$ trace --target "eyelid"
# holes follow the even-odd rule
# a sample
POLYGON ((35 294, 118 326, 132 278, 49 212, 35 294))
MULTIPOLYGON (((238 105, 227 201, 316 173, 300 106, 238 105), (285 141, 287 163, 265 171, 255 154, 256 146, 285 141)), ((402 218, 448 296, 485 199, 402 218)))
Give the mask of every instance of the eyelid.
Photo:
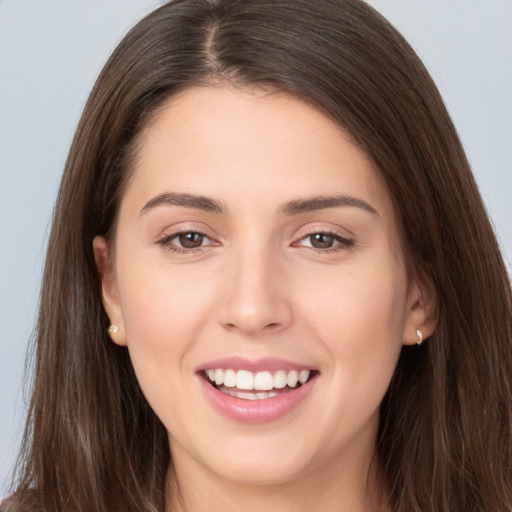
POLYGON ((336 220, 320 219, 313 219, 300 224, 294 229, 295 237, 296 239, 305 237, 311 234, 320 233, 328 233, 347 239, 352 239, 356 237, 355 232, 348 227, 342 224, 338 224, 336 220))

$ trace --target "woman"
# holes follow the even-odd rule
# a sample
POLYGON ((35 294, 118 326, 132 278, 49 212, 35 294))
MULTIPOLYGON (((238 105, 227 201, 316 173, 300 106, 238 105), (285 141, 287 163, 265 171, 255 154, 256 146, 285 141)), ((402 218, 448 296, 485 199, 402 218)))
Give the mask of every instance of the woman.
POLYGON ((412 50, 388 23, 361 1, 173 1, 146 17, 125 37, 104 68, 86 106, 70 152, 57 203, 42 288, 34 389, 16 489, 4 510, 266 510, 484 511, 512 509, 511 299, 509 278, 459 140, 433 82, 412 50))

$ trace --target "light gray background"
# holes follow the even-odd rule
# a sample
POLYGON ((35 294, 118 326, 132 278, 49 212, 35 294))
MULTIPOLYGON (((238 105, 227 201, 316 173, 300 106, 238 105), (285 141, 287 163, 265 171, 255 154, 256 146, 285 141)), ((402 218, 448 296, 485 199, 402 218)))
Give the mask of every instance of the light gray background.
MULTIPOLYGON (((25 405, 22 389, 24 355, 33 325, 37 306, 40 277, 52 208, 68 148, 84 102, 103 63, 116 44, 134 22, 162 2, 154 0, 44 0, 0 0, 0 379, 0 497, 5 495, 8 472, 13 464, 22 428, 25 405)), ((508 260, 512 260, 511 194, 512 176, 510 152, 512 141, 512 0, 370 0, 372 4, 402 32, 423 59, 438 85, 461 136, 508 260)), ((421 196, 412 200, 421 208, 421 196)))

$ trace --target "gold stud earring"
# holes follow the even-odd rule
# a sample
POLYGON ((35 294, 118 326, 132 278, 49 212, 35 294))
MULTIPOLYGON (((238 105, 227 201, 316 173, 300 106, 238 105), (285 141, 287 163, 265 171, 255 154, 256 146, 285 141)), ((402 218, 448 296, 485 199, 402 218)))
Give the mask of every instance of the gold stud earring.
POLYGON ((113 335, 118 333, 119 329, 116 325, 112 324, 108 327, 108 333, 109 335, 113 335))
POLYGON ((417 329, 416 332, 417 337, 418 335, 417 345, 421 345, 423 341, 423 335, 421 331, 422 330, 417 329))

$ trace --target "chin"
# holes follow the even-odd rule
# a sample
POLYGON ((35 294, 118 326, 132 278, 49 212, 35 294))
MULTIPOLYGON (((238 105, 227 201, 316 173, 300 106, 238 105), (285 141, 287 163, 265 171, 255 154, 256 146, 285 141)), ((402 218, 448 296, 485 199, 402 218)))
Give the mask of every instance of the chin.
POLYGON ((278 460, 274 457, 259 458, 237 458, 233 457, 229 460, 220 465, 215 464, 210 467, 210 470, 216 473, 220 477, 240 485, 257 486, 279 486, 294 482, 300 478, 304 472, 304 465, 289 461, 282 458, 278 460))
MULTIPOLYGON (((241 485, 264 486, 285 485, 293 482, 312 471, 318 466, 315 462, 314 450, 308 450, 304 442, 304 436, 298 438, 294 432, 288 432, 288 436, 277 435, 278 428, 267 436, 233 436, 223 439, 207 439, 194 447, 190 445, 175 447, 179 451, 184 450, 190 455, 196 468, 201 467, 209 473, 219 478, 241 485)), ((174 460, 179 461, 181 453, 176 453, 174 460)), ((170 449, 174 452, 172 440, 170 449)))

